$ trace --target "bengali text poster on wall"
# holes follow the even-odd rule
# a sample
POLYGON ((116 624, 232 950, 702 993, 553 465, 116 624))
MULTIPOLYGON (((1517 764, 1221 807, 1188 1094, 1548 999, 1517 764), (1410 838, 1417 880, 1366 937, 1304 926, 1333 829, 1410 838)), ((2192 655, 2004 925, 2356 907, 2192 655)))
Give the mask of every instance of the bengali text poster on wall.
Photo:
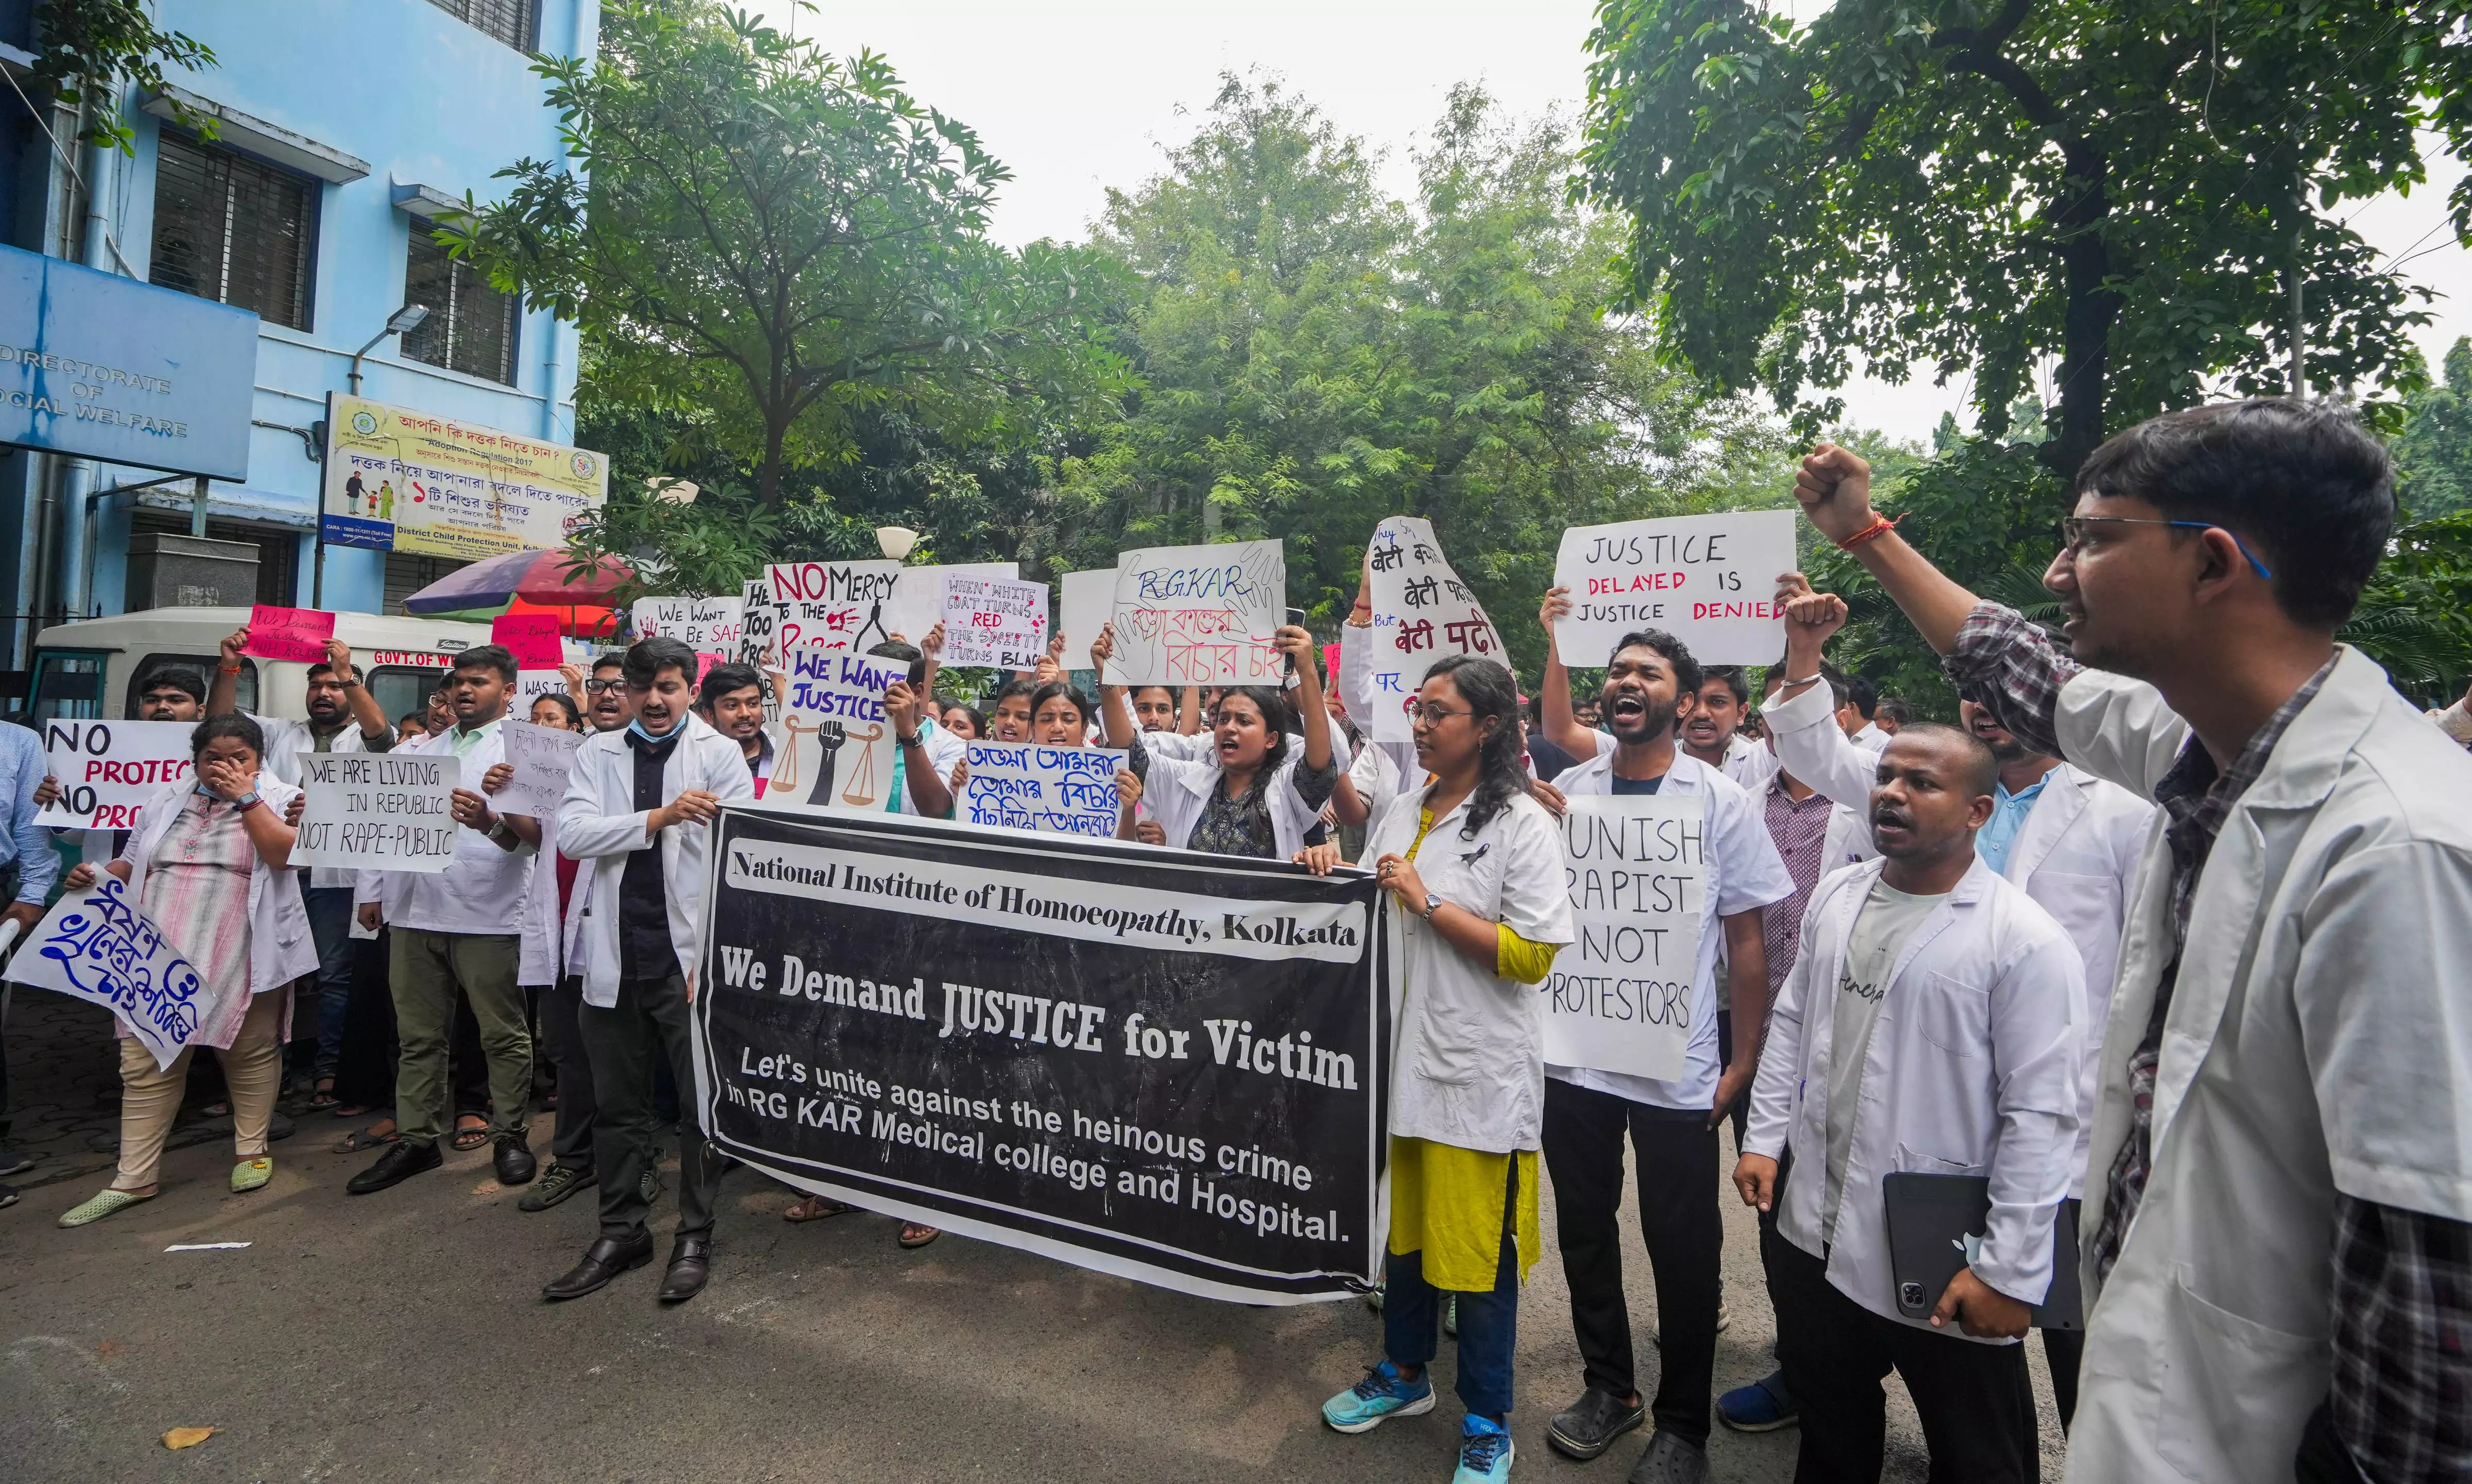
POLYGON ((1545 988, 1545 1059, 1550 1065, 1584 1067, 1664 1081, 1681 1078, 1695 1030, 1696 974, 1705 879, 1703 796, 1572 796, 1561 821, 1566 874, 1579 939, 1557 955, 1545 988))
POLYGON ((1794 512, 1764 511, 1671 517, 1565 529, 1555 568, 1555 585, 1568 588, 1574 610, 1556 625, 1556 640, 1564 662, 1574 666, 1602 666, 1622 634, 1647 629, 1662 630, 1681 640, 1701 664, 1771 664, 1783 658, 1783 623, 1774 598, 1777 576, 1796 569, 1794 512))
POLYGON ((1499 635, 1472 590, 1459 578, 1443 555, 1429 520, 1394 515, 1378 524, 1367 553, 1372 618, 1370 673, 1376 711, 1368 721, 1377 741, 1409 741, 1414 734, 1407 711, 1432 664, 1445 657, 1478 656, 1508 666, 1509 659, 1499 635))
POLYGON ((1283 684, 1286 677, 1283 658, 1272 645, 1277 630, 1287 621, 1283 543, 1274 539, 1130 551, 1119 554, 1112 617, 1115 646, 1112 666, 1129 684, 1283 684))
POLYGON ((727 808, 719 826, 696 1040, 699 1100, 708 1131, 725 1153, 776 1179, 869 1209, 1189 1293, 1260 1304, 1343 1299, 1379 1273, 1381 1122, 1390 953, 1378 894, 1361 873, 1316 878, 1287 865, 1208 856, 1177 857, 1057 836, 962 830, 880 816, 802 817, 727 808))
POLYGON ((608 470, 605 455, 343 394, 331 394, 321 493, 321 532, 327 543, 470 560, 528 549, 564 548, 586 515, 606 503, 608 470))

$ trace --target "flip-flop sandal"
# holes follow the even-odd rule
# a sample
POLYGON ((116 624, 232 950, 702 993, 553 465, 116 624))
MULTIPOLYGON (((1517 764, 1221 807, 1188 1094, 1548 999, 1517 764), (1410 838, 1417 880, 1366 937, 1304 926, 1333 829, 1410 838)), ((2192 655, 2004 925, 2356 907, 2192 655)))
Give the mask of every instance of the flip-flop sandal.
POLYGON ((855 1209, 846 1204, 820 1197, 808 1197, 795 1203, 783 1212, 784 1219, 795 1224, 822 1220, 851 1211, 855 1209))
POLYGON ((335 1146, 335 1152, 342 1154, 351 1154, 383 1148, 400 1140, 399 1132, 377 1136, 365 1129, 353 1132, 335 1146))
POLYGON ((345 1104, 339 1102, 332 1108, 330 1115, 338 1119, 355 1119, 367 1116, 374 1111, 374 1105, 345 1104))
POLYGON ((897 1238, 899 1247, 913 1250, 923 1247, 933 1242, 941 1234, 940 1230, 913 1224, 905 1224, 897 1238), (924 1233, 915 1236, 914 1233, 924 1233))
POLYGON ((228 1101, 217 1101, 203 1106, 199 1113, 202 1118, 213 1119, 230 1116, 232 1110, 228 1101))
POLYGON ((342 1106, 329 1089, 313 1092, 306 1105, 306 1110, 313 1113, 323 1112, 330 1112, 342 1106))
POLYGON ((455 1131, 450 1141, 451 1147, 458 1151, 471 1151, 489 1141, 488 1127, 485 1124, 478 1128, 460 1128, 455 1131))

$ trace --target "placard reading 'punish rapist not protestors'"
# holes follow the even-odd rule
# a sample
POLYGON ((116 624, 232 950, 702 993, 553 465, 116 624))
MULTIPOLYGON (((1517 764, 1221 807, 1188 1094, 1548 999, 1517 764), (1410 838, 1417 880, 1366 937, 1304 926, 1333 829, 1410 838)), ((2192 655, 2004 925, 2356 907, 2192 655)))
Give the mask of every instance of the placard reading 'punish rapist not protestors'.
POLYGON ((1390 950, 1374 883, 1360 873, 1317 879, 1291 866, 1026 834, 988 834, 872 815, 820 819, 730 807, 719 821, 697 1016, 698 1091, 711 1136, 725 1152, 787 1183, 874 1209, 1189 1293, 1266 1304, 1337 1298, 1357 1290, 1376 1273, 1384 1232, 1377 1223, 1390 950))
POLYGON ((1671 1082, 1682 1076, 1691 1043, 1705 873, 1703 796, 1573 796, 1559 824, 1578 940, 1558 954, 1545 988, 1546 1062, 1671 1082))

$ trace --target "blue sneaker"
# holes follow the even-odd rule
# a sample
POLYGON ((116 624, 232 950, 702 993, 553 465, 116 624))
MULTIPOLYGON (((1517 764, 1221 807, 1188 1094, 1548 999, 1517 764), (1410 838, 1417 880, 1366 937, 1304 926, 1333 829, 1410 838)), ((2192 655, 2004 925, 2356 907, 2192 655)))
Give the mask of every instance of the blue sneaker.
POLYGON ((1800 1413, 1779 1372, 1773 1372, 1756 1382, 1725 1392, 1718 1400, 1715 1407, 1719 1420, 1735 1431, 1765 1432, 1797 1424, 1800 1413))
POLYGON ((1486 1418, 1471 1415, 1464 1418, 1461 1456, 1451 1484, 1499 1484, 1509 1479, 1516 1447, 1507 1429, 1486 1418))
POLYGON ((1366 1432, 1391 1417, 1422 1415, 1431 1411, 1436 1401, 1429 1370, 1413 1382, 1403 1380, 1393 1364, 1386 1359, 1370 1371, 1363 1381, 1328 1400, 1320 1409, 1327 1424, 1340 1432, 1352 1434, 1366 1432))

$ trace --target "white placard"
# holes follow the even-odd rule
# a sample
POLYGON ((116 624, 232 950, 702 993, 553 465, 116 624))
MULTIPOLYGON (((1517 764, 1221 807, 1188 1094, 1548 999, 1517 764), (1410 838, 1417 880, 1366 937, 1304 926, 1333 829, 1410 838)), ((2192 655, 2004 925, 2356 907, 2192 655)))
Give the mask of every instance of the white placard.
POLYGON ((132 827, 137 808, 168 784, 193 778, 192 736, 195 723, 55 720, 42 723, 41 733, 50 775, 59 781, 59 797, 36 815, 36 823, 44 826, 114 830, 132 827))
POLYGON ((736 659, 768 671, 779 667, 776 639, 779 617, 769 581, 760 580, 744 584, 742 590, 741 638, 736 650, 736 659))
POLYGON ((460 828, 451 814, 451 794, 462 784, 462 760, 451 755, 412 753, 348 754, 298 753, 306 804, 290 861, 295 868, 315 866, 431 873, 443 871, 453 859, 460 828))
POLYGON ((514 693, 509 704, 509 717, 528 716, 531 705, 541 696, 566 693, 566 679, 560 670, 519 670, 514 693))
POLYGON ((1121 750, 974 741, 969 746, 967 774, 958 818, 980 826, 1112 838, 1122 810, 1115 778, 1128 754, 1121 750))
POLYGON ((1272 645, 1277 629, 1286 621, 1284 550, 1277 539, 1130 551, 1120 554, 1111 620, 1114 627, 1116 665, 1128 684, 1284 684, 1284 658, 1272 645))
POLYGON ((1047 651, 1050 635, 1050 599, 1047 585, 949 573, 943 580, 944 663, 956 666, 989 666, 1008 671, 1033 670, 1047 651))
POLYGON ((886 616, 901 567, 891 561, 771 563, 766 578, 773 596, 778 625, 774 643, 783 655, 806 645, 863 653, 891 637, 886 616))
POLYGON ((1556 625, 1557 646, 1565 664, 1581 667, 1602 666, 1624 633, 1659 629, 1678 638, 1701 664, 1771 664, 1783 658, 1785 636, 1774 597, 1777 576, 1796 569, 1794 513, 1771 511, 1673 517, 1565 529, 1557 555, 1554 583, 1569 588, 1574 611, 1556 625))
POLYGON ((1018 563, 1010 562, 984 562, 901 566, 894 586, 893 594, 886 611, 886 625, 891 634, 915 645, 919 645, 943 614, 943 579, 949 575, 1011 580, 1019 579, 1018 563))
POLYGON ((1573 796, 1559 825, 1578 940, 1558 953, 1545 988, 1545 1062, 1671 1082, 1683 1076, 1691 1041, 1705 872, 1704 796, 1573 796))
POLYGON ((540 819, 554 818, 566 791, 574 757, 583 739, 582 734, 563 728, 544 727, 510 718, 500 725, 506 759, 513 771, 507 784, 490 800, 494 810, 540 819))
POLYGON ((766 804, 785 803, 855 810, 883 810, 888 806, 897 759, 892 725, 881 702, 889 685, 907 679, 907 665, 815 644, 785 650, 787 692, 781 699, 781 718, 773 732, 776 758, 765 793, 766 804))
MULTIPOLYGON (((1059 578, 1058 629, 1066 642, 1062 663, 1067 670, 1086 667, 1089 651, 1112 614, 1117 573, 1115 567, 1065 573, 1059 578)), ((1100 680, 1105 684, 1123 683, 1121 667, 1110 658, 1100 680)))
POLYGON ((1374 716, 1365 719, 1377 741, 1411 741, 1414 735, 1408 712, 1431 665, 1446 657, 1475 655, 1509 666, 1500 636, 1472 591, 1458 577, 1442 554, 1429 521, 1419 517, 1391 516, 1378 524, 1367 553, 1372 614, 1370 675, 1374 693, 1374 716))
POLYGON ((7 976, 12 981, 60 993, 109 1008, 127 1024, 161 1067, 168 1067, 202 1027, 206 1008, 197 1002, 204 986, 199 972, 142 912, 118 876, 98 870, 95 883, 87 891, 63 894, 10 961, 7 976))
POLYGON ((741 596, 710 597, 675 596, 639 598, 632 607, 630 626, 634 638, 670 637, 680 639, 694 651, 734 655, 740 642, 745 603, 741 596))

